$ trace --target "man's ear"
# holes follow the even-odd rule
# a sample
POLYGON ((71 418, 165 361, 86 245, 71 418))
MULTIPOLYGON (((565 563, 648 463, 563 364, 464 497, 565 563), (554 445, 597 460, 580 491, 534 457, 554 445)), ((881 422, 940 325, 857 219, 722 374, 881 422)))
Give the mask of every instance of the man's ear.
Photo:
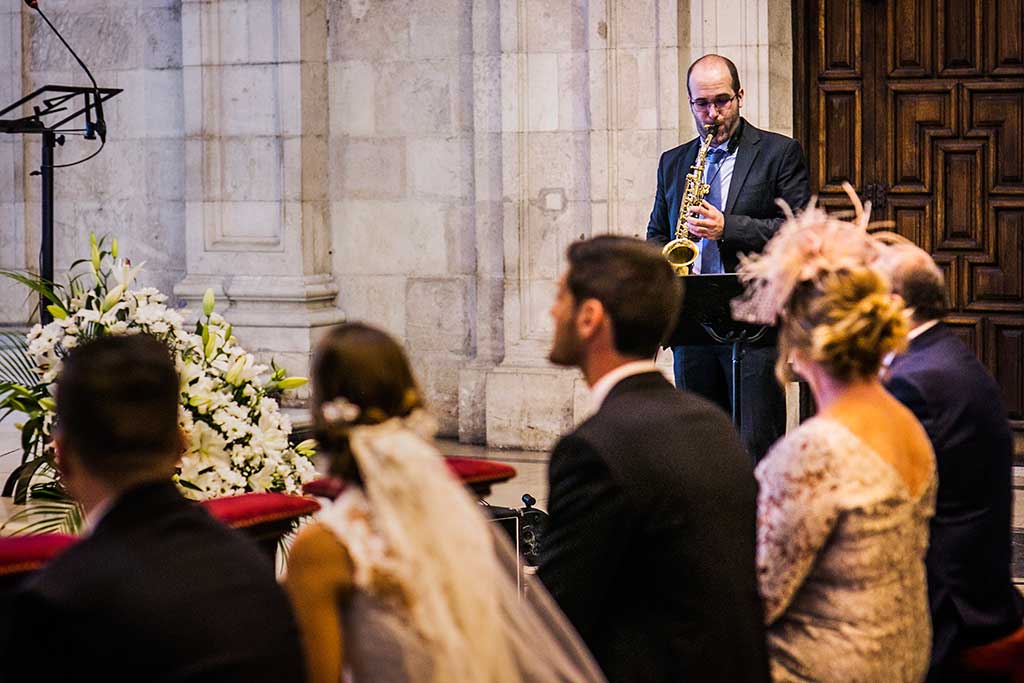
POLYGON ((73 457, 69 456, 67 443, 63 437, 58 434, 53 437, 55 464, 60 475, 65 477, 74 472, 74 468, 73 457))
POLYGON ((605 312, 603 306, 599 300, 591 298, 582 302, 578 308, 575 318, 575 322, 578 335, 581 339, 588 340, 592 338, 600 329, 604 323, 605 319, 605 312))
POLYGON ((191 440, 188 434, 183 428, 179 426, 178 435, 179 433, 179 444, 176 456, 176 462, 181 462, 179 461, 191 446, 191 440))

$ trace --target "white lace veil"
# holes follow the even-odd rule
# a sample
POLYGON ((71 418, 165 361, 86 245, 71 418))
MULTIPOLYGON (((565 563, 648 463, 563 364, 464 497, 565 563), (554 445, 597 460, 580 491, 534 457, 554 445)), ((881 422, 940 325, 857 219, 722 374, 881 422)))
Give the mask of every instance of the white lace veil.
MULTIPOLYGON (((425 641, 433 660, 435 683, 603 682, 604 678, 579 638, 538 581, 523 597, 517 591, 515 554, 506 538, 486 519, 478 505, 451 474, 431 442, 433 422, 419 410, 407 419, 394 418, 381 424, 353 427, 349 436, 351 451, 359 468, 372 517, 373 528, 387 550, 385 572, 397 582, 407 602, 412 629, 425 641)), ((376 561, 353 548, 350 552, 358 577, 364 563, 376 561)))

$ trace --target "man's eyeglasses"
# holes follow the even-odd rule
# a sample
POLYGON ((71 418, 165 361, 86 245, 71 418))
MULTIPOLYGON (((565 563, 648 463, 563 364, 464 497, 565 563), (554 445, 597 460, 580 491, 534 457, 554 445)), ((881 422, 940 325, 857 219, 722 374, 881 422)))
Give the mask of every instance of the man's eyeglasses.
POLYGON ((729 96, 721 95, 710 100, 701 98, 696 100, 691 100, 690 103, 693 109, 700 112, 707 112, 712 104, 718 110, 724 110, 738 95, 729 96))

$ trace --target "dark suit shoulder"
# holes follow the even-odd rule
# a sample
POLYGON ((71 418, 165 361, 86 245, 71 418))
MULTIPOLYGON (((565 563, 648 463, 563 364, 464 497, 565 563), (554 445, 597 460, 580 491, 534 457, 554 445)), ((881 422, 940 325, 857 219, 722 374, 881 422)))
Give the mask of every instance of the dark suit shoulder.
POLYGON ((659 165, 664 167, 674 163, 677 163, 687 156, 700 143, 696 137, 682 144, 665 151, 661 155, 659 165))
POLYGON ((19 596, 18 606, 46 613, 69 636, 54 646, 53 666, 77 669, 82 678, 92 679, 91 673, 102 671, 106 681, 149 680, 147 667, 159 662, 162 681, 209 680, 249 682, 299 679, 302 665, 298 634, 285 593, 275 579, 273 563, 247 538, 217 522, 202 507, 184 500, 170 483, 132 490, 115 502, 93 531, 32 578, 19 596))
POLYGON ((971 350, 946 326, 940 323, 912 341, 907 351, 894 360, 890 369, 890 378, 904 381, 915 387, 926 399, 944 396, 959 396, 965 399, 973 397, 981 400, 986 413, 991 410, 992 401, 1002 405, 1001 390, 994 378, 971 350))
POLYGON ((714 480, 721 474, 724 486, 729 478, 752 478, 753 463, 743 447, 728 416, 718 407, 705 399, 689 392, 678 391, 658 372, 628 377, 613 388, 597 413, 579 426, 575 436, 589 444, 606 463, 613 476, 627 484, 645 485, 653 475, 663 482, 676 479, 687 482, 714 480))

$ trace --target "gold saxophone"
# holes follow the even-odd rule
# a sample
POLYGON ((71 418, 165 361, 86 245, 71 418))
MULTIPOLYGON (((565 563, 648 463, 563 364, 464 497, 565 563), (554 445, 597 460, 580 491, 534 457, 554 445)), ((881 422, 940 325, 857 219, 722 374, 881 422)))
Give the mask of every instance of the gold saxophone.
POLYGON ((688 275, 692 264, 696 260, 698 253, 697 245, 690 239, 686 221, 692 208, 701 205, 711 186, 704 182, 705 161, 717 127, 710 124, 703 127, 707 133, 699 149, 697 157, 686 179, 686 183, 681 200, 675 238, 663 247, 662 253, 678 276, 688 275))

